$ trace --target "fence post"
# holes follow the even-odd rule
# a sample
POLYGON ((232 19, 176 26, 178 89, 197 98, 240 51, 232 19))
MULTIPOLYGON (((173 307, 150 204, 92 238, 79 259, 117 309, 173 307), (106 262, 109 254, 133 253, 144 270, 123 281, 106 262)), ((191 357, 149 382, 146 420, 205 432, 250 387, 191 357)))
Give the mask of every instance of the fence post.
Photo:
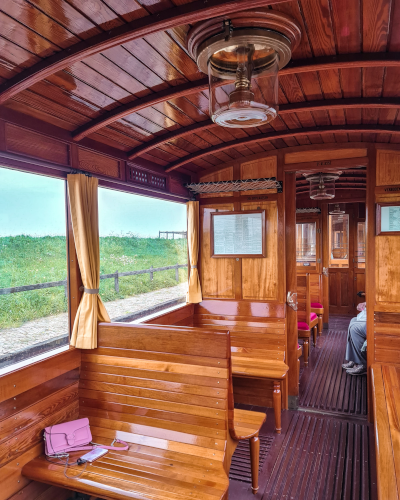
POLYGON ((175 269, 175 278, 178 283, 179 281, 179 265, 177 262, 175 269))
POLYGON ((115 273, 115 279, 114 277, 115 285, 115 290, 118 294, 119 292, 119 284, 118 269, 115 273))
POLYGON ((68 298, 68 278, 65 279, 66 282, 64 286, 65 292, 65 296, 67 300, 68 298))
POLYGON ((150 269, 150 274, 149 272, 150 276, 150 280, 153 281, 153 273, 152 271, 153 267, 151 264, 150 269))

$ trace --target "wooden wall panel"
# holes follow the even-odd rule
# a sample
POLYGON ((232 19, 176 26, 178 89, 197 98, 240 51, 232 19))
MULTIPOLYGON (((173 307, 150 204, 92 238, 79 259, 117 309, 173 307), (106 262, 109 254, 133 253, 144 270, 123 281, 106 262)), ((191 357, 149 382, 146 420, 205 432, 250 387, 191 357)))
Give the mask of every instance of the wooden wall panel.
MULTIPOLYGON (((216 208, 207 206, 200 206, 200 222, 201 246, 200 269, 202 292, 203 298, 235 298, 234 285, 234 259, 211 258, 210 235, 211 213, 215 212, 216 208)), ((218 205, 218 211, 234 211, 234 204, 218 205)))
POLYGON ((400 364, 400 313, 390 313, 374 312, 374 326, 375 352, 374 361, 380 363, 400 364))
MULTIPOLYGON (((215 182, 233 180, 233 165, 223 169, 219 171, 203 176, 199 178, 199 182, 215 182)), ((201 193, 200 198, 210 198, 227 197, 232 196, 232 192, 226 192, 228 193, 202 194, 201 193)))
POLYGON ((377 149, 377 159, 376 182, 376 186, 384 186, 395 185, 400 184, 400 152, 396 151, 385 150, 377 149))
POLYGON ((399 236, 392 236, 380 235, 375 239, 376 257, 378 265, 376 267, 376 299, 377 303, 382 302, 400 306, 400 269, 399 265, 400 247, 400 240, 399 236))
POLYGON ((266 258, 242 258, 242 299, 265 300, 271 301, 278 300, 278 212, 277 201, 260 201, 258 202, 247 202, 241 204, 241 210, 255 210, 259 208, 266 210, 266 258))
POLYGON ((73 420, 79 417, 78 396, 78 383, 80 364, 80 351, 73 349, 15 371, 0 377, 0 500, 10 500, 15 498, 30 500, 50 498, 64 499, 69 497, 70 492, 27 480, 20 474, 23 465, 44 451, 43 436, 44 427, 68 420, 73 420))
MULTIPOLYGON (((241 164, 240 169, 240 177, 242 180, 249 179, 257 179, 262 178, 277 177, 277 156, 270 156, 272 157, 263 158, 241 164)), ((241 192, 241 195, 252 195, 261 194, 265 193, 265 190, 255 190, 251 191, 245 191, 241 192)), ((278 190, 269 190, 268 192, 269 194, 276 193, 278 190)))
POLYGON ((70 165, 70 160, 69 145, 65 143, 14 125, 7 123, 5 125, 5 139, 7 151, 13 152, 37 158, 63 165, 70 165))
POLYGON ((285 164, 316 161, 331 160, 335 159, 354 158, 363 157, 367 156, 367 148, 345 148, 341 149, 325 149, 310 151, 302 151, 290 153, 285 154, 285 164))
POLYGON ((114 158, 102 155, 92 151, 80 148, 78 148, 78 169, 80 169, 109 177, 117 178, 121 178, 121 173, 120 162, 114 158))

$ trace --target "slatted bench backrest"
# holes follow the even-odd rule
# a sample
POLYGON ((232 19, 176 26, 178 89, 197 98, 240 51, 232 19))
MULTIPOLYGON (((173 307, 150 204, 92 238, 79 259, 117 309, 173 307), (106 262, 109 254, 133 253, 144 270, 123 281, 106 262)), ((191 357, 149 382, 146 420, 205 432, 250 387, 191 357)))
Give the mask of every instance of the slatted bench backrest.
MULTIPOLYGON (((323 290, 322 286, 323 282, 322 278, 322 274, 314 273, 309 273, 310 278, 310 302, 317 302, 323 304, 323 290)), ((307 273, 298 273, 297 276, 306 276, 307 273)))
POLYGON ((94 441, 105 444, 116 437, 139 447, 145 446, 187 454, 201 460, 223 462, 229 430, 228 415, 232 421, 233 407, 232 388, 229 382, 230 350, 229 333, 190 328, 147 325, 111 324, 98 324, 98 348, 90 351, 82 351, 82 364, 80 384, 80 416, 89 418, 94 441))
POLYGON ((299 322, 304 322, 309 324, 310 320, 310 310, 311 306, 310 291, 310 275, 306 274, 305 276, 297 276, 297 301, 298 305, 297 316, 299 322))

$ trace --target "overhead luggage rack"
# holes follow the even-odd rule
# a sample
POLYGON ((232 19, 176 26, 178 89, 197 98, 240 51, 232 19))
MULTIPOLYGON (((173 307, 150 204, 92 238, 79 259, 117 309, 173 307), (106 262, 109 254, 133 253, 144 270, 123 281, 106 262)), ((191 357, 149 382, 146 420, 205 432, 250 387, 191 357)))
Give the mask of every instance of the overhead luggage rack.
POLYGON ((275 177, 269 178, 252 179, 211 182, 186 184, 185 187, 192 191, 194 194, 232 192, 256 190, 268 190, 277 189, 277 193, 281 193, 283 188, 283 181, 277 181, 275 177))

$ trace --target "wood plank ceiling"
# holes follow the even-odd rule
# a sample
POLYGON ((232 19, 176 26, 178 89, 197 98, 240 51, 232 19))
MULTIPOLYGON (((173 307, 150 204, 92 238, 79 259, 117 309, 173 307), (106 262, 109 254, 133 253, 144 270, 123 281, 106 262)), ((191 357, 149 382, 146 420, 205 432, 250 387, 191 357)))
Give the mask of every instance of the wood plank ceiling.
POLYGON ((400 0, 263 0, 211 0, 191 3, 183 0, 3 0, 0 5, 0 96, 4 92, 4 106, 51 123, 69 131, 77 140, 85 136, 123 151, 132 158, 139 157, 160 165, 167 170, 174 168, 200 173, 216 165, 265 151, 310 144, 360 142, 399 143, 400 67, 400 0), (205 19, 219 10, 225 12, 261 4, 293 16, 301 24, 303 36, 289 66, 280 73, 279 84, 280 115, 269 125, 245 130, 220 128, 209 120, 207 80, 185 50, 185 37, 189 24, 182 25, 182 19, 205 19), (105 49, 107 37, 125 42, 105 49), (169 28, 159 32, 159 26, 169 28))

